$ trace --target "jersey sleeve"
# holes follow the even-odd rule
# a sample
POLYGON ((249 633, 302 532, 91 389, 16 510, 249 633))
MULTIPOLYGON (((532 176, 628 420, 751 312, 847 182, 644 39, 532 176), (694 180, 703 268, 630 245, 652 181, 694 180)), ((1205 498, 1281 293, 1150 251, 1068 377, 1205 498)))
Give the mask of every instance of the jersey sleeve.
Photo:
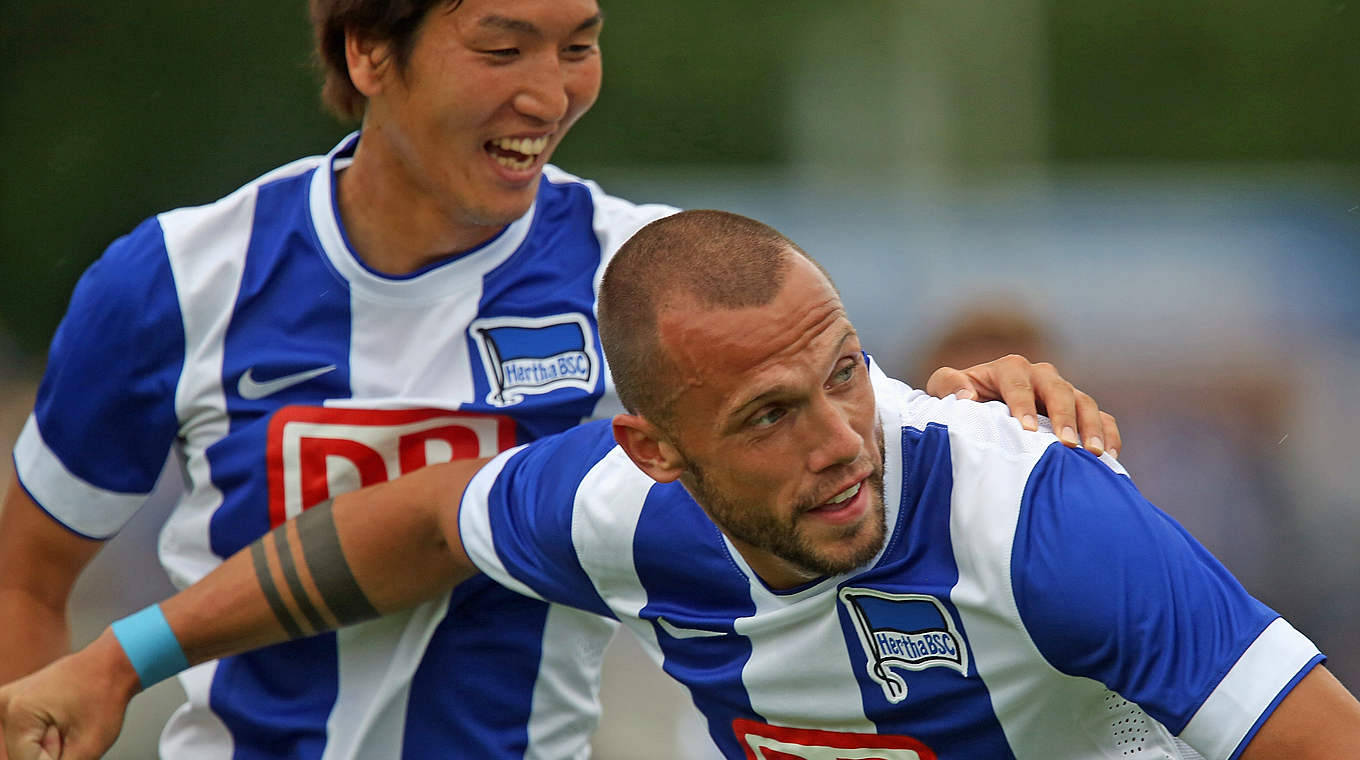
POLYGON ((1207 757, 1236 757, 1287 691, 1322 658, 1315 646, 1262 603, 1251 597, 1218 561, 1170 517, 1145 501, 1129 480, 1086 453, 1052 445, 1038 462, 1024 492, 1011 562, 1017 606, 1024 625, 1044 658, 1063 674, 1093 678, 1132 701, 1207 757))
POLYGON ((485 466, 466 488, 461 502, 459 528, 464 549, 480 570, 508 589, 533 597, 614 618, 582 565, 573 536, 573 524, 581 485, 591 467, 614 447, 607 420, 582 426, 500 454, 485 466))
POLYGON ((184 334, 177 295, 159 223, 153 218, 116 242, 82 275, 51 344, 46 369, 32 413, 15 446, 15 463, 18 479, 37 504, 72 531, 91 538, 106 538, 117 532, 153 489, 177 433, 175 392, 184 359, 184 334))

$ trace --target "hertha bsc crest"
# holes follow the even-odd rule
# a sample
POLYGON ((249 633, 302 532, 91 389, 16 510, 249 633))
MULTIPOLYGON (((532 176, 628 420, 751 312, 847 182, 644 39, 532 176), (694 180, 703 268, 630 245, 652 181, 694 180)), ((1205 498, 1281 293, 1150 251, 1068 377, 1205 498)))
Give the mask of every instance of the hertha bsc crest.
POLYGON ((590 394, 598 381, 601 365, 591 327, 585 316, 580 314, 563 314, 538 318, 504 317, 480 319, 471 323, 469 331, 479 347, 490 388, 486 401, 493 406, 502 407, 520 403, 528 394, 544 394, 560 388, 578 388, 590 394))
POLYGON ((944 606, 935 597, 919 594, 893 594, 870 589, 843 588, 838 595, 854 623, 867 658, 868 674, 882 686, 886 698, 893 703, 901 702, 907 695, 907 682, 894 668, 916 671, 939 666, 952 668, 967 676, 968 655, 966 646, 944 606))

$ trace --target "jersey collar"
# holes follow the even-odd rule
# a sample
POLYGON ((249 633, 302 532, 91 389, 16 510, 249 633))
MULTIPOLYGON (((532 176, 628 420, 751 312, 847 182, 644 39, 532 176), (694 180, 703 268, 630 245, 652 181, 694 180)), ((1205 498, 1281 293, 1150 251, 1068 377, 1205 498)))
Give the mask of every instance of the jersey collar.
POLYGON ((406 304, 443 300, 460 293, 472 283, 480 283, 483 276, 507 260, 526 239, 538 206, 536 201, 525 215, 510 224, 495 238, 460 256, 401 277, 382 274, 367 267, 354 252, 347 239, 339 215, 335 178, 336 172, 351 164, 360 133, 354 132, 342 139, 312 174, 309 190, 309 206, 314 229, 322 251, 334 269, 350 286, 356 294, 382 301, 394 301, 406 304))

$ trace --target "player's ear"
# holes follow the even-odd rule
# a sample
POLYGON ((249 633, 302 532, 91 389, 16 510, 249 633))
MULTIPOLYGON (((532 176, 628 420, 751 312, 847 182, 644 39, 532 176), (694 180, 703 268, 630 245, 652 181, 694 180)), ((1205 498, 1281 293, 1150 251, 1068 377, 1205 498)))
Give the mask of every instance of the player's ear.
POLYGON ((630 414, 619 414, 614 417, 612 427, 614 438, 629 457, 645 474, 660 483, 672 482, 682 474, 685 468, 684 458, 679 450, 659 428, 644 417, 630 414))
POLYGON ((395 65, 390 44, 384 41, 378 41, 359 36, 352 31, 347 31, 345 37, 345 52, 349 76, 356 89, 366 97, 371 97, 381 92, 388 70, 395 65))

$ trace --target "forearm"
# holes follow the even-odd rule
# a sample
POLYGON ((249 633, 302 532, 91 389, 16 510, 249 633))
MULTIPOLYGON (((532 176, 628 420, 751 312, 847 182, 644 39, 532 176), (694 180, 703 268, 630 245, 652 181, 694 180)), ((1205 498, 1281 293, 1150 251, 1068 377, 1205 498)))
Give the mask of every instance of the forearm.
POLYGON ((475 573, 456 536, 457 503, 464 486, 481 462, 458 462, 429 467, 395 481, 357 491, 308 510, 235 555, 201 581, 163 603, 161 608, 190 665, 355 623, 432 598, 475 573))
POLYGON ((32 672, 70 652, 70 629, 64 607, 55 608, 50 605, 35 600, 30 596, 16 589, 0 589, 0 621, 7 621, 0 629, 0 685, 32 672))
POLYGON ((82 538, 55 521, 32 501, 17 479, 13 477, 0 505, 0 684, 36 670, 70 651, 70 633, 67 607, 71 591, 81 571, 99 549, 100 542, 82 538))

